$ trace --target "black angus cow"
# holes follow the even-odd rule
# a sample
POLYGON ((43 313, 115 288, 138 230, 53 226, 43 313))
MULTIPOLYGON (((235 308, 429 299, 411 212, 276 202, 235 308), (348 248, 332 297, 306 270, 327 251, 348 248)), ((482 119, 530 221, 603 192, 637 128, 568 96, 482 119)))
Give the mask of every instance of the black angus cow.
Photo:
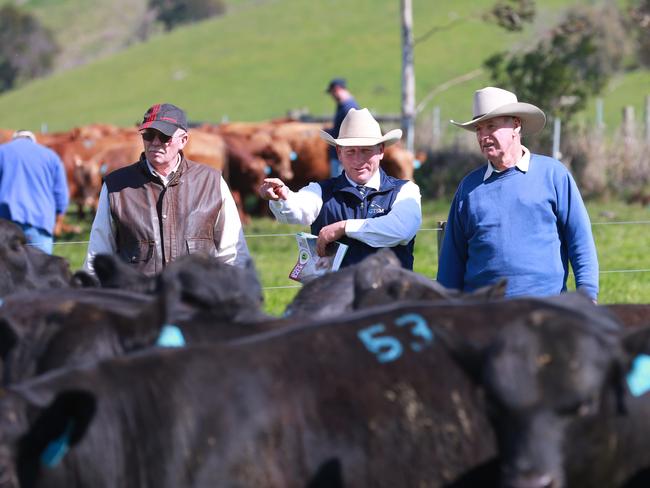
POLYGON ((496 447, 482 394, 472 385, 475 380, 485 387, 501 449, 505 488, 568 486, 614 488, 650 464, 650 450, 637 448, 647 444, 648 395, 623 398, 622 378, 633 355, 649 349, 647 328, 632 336, 622 337, 616 324, 591 303, 585 309, 548 300, 523 299, 464 305, 414 303, 352 313, 348 318, 333 319, 242 338, 225 345, 141 354, 104 362, 92 368, 64 371, 9 388, 0 400, 0 470, 6 478, 33 487, 68 486, 229 486, 233 487, 398 486, 494 486, 496 447), (527 310, 510 322, 503 318, 513 313, 512 302, 527 310), (630 414, 618 416, 617 399, 626 404, 630 414), (608 438, 617 442, 593 442, 608 438))
POLYGON ((223 341, 251 333, 264 331, 282 326, 284 322, 268 316, 261 311, 262 296, 260 285, 252 268, 242 269, 220 263, 214 259, 203 256, 187 256, 174 263, 157 279, 159 291, 154 295, 112 289, 90 288, 24 292, 8 296, 0 310, 0 362, 3 384, 13 383, 63 366, 86 363, 121 355, 161 344, 170 345, 164 334, 175 334, 175 345, 181 345, 223 341))
MULTIPOLYGON (((624 329, 601 307, 589 307, 586 303, 583 309, 573 307, 543 308, 518 316, 481 345, 468 343, 457 330, 446 335, 446 343, 458 361, 485 390, 490 414, 498 441, 500 455, 501 485, 506 488, 534 488, 650 486, 650 430, 646 420, 650 414, 650 377, 647 371, 631 371, 633 360, 650 351, 650 316, 646 320, 646 327, 624 329), (626 386, 632 373, 642 375, 643 390, 632 393, 626 386)), ((550 300, 557 304, 574 306, 586 297, 571 295, 550 300)))
POLYGON ((7 388, 0 397, 0 470, 9 482, 2 488, 67 486, 120 487, 228 487, 444 486, 460 477, 469 468, 479 467, 494 455, 494 441, 481 406, 481 396, 434 336, 421 313, 398 308, 380 313, 357 313, 349 320, 340 319, 250 336, 235 344, 192 347, 135 354, 74 370, 62 370, 7 388), (376 334, 381 321, 392 336, 390 351, 375 347, 386 334, 376 334))
POLYGON ((64 258, 50 255, 33 246, 27 244, 24 234, 20 228, 14 223, 5 219, 0 219, 0 298, 22 290, 58 288, 70 286, 70 280, 71 276, 68 263, 64 258))
POLYGON ((463 293, 456 290, 446 288, 427 277, 403 268, 395 255, 390 249, 386 248, 366 258, 359 263, 336 272, 323 275, 306 283, 296 295, 285 311, 285 316, 317 318, 333 317, 354 311, 394 302, 416 300, 457 302, 466 300, 481 301, 502 298, 505 292, 505 281, 483 288, 472 293, 463 293))
POLYGON ((164 309, 156 298, 152 296, 114 290, 70 288, 30 291, 8 295, 0 308, 0 366, 2 385, 17 382, 59 367, 84 363, 131 352, 154 344, 165 321, 164 309))

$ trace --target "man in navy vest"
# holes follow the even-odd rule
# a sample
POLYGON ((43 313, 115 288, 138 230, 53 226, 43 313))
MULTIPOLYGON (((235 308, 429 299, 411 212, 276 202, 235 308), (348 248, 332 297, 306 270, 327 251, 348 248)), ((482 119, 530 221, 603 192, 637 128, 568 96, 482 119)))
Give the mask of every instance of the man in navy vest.
POLYGON ((413 269, 413 252, 415 236, 421 224, 421 197, 419 187, 413 182, 390 177, 380 167, 380 162, 384 155, 384 147, 400 140, 402 133, 398 128, 382 135, 379 125, 366 108, 358 110, 353 108, 347 114, 342 124, 337 138, 322 130, 319 136, 335 148, 344 170, 341 175, 319 182, 313 182, 296 192, 291 191, 279 178, 267 178, 259 189, 260 196, 268 201, 271 210, 279 222, 306 225, 310 225, 312 234, 318 235, 317 248, 319 255, 323 256, 327 245, 334 241, 340 241, 350 246, 341 267, 354 264, 381 248, 390 247, 400 260, 404 268, 413 269))

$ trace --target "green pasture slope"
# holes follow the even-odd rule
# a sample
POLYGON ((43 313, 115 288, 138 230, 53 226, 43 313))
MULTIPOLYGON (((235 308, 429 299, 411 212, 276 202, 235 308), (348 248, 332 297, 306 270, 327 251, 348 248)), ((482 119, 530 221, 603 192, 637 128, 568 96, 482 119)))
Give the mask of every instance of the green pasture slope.
MULTIPOLYGON (((607 203, 589 203, 588 208, 591 217, 600 265, 600 303, 650 303, 650 259, 647 252, 650 246, 650 209, 611 202, 607 203), (634 222, 627 225, 615 222, 634 222)), ((306 229, 300 226, 282 225, 269 218, 256 218, 245 229, 248 244, 263 286, 266 312, 279 316, 297 292, 300 285, 288 278, 289 272, 297 260, 297 248, 293 234, 306 229)), ((437 234, 435 230, 438 221, 446 219, 449 201, 428 201, 423 206, 424 222, 416 238, 415 255, 415 271, 434 279, 437 271, 437 234)), ((86 221, 83 234, 78 236, 67 236, 55 245, 55 253, 68 259, 73 270, 80 268, 83 262, 88 234, 88 225, 86 221)), ((573 283, 573 275, 569 280, 570 288, 573 283)))
MULTIPOLYGON (((35 81, 0 97, 0 127, 39 130, 45 123, 50 131, 66 130, 74 126, 99 122, 130 125, 138 120, 147 106, 157 101, 171 101, 186 108, 191 119, 218 122, 222 120, 261 120, 284 116, 289 109, 305 108, 314 114, 331 114, 334 104, 322 90, 332 76, 345 76, 360 103, 380 113, 399 113, 401 64, 399 0, 228 0, 229 10, 226 15, 159 35, 83 66, 58 73, 46 79, 35 81)), ((459 0, 444 2, 414 0, 414 38, 419 39, 436 26, 443 28, 415 46, 417 102, 444 83, 476 70, 489 55, 508 46, 532 46, 538 34, 556 21, 559 11, 576 0, 547 0, 537 3, 540 10, 535 25, 520 33, 508 33, 479 19, 492 0, 459 0)), ((144 0, 32 0, 24 3, 56 31, 60 40, 69 47, 77 42, 87 52, 102 52, 102 43, 122 43, 144 5, 144 0)), ((441 108, 442 120, 467 117, 471 110, 471 92, 489 82, 484 73, 435 95, 421 112, 427 116, 434 105, 441 108)), ((643 97, 650 85, 650 75, 647 71, 618 80, 605 100, 606 120, 619 120, 622 104, 635 104, 641 118, 643 97)))

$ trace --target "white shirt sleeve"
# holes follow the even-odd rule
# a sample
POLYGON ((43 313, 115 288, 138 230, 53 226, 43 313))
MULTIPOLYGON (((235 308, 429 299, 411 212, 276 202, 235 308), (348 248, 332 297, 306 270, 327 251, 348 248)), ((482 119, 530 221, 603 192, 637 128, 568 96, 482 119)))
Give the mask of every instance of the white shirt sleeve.
POLYGON ((115 224, 111 215, 107 188, 105 182, 102 186, 98 202, 97 211, 91 229, 87 253, 83 266, 86 271, 93 275, 95 274, 92 264, 93 257, 98 254, 113 254, 116 252, 115 229, 115 224))
POLYGON ((222 207, 214 227, 215 244, 217 248, 217 259, 221 262, 241 267, 245 267, 247 263, 251 258, 244 235, 242 226, 237 208, 231 193, 227 184, 222 176, 220 184, 222 199, 222 207))
POLYGON ((280 223, 311 225, 318 216, 323 205, 321 188, 319 184, 313 182, 295 192, 290 190, 286 200, 269 201, 269 208, 280 223))
POLYGON ((351 219, 346 221, 345 230, 346 235, 362 242, 372 247, 392 247, 403 244, 407 244, 416 234, 421 225, 422 220, 421 203, 421 196, 419 188, 415 183, 410 181, 403 185, 396 197, 389 213, 383 216, 367 219, 351 219))

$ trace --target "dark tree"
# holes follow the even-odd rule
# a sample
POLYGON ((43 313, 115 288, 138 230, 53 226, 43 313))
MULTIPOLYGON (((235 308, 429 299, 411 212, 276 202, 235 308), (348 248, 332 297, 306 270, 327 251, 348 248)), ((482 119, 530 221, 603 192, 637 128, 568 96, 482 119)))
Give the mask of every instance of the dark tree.
POLYGON ((638 58, 641 65, 645 67, 650 67, 650 0, 638 0, 633 2, 630 11, 630 16, 632 23, 632 28, 636 38, 638 58))
POLYGON ((166 30, 170 30, 181 24, 191 23, 211 17, 223 14, 225 11, 225 6, 222 0, 149 0, 149 7, 156 12, 156 17, 164 26, 166 30))
POLYGON ((495 22, 501 27, 510 31, 520 31, 524 28, 524 23, 533 21, 536 13, 534 0, 504 0, 496 3, 489 12, 485 15, 485 19, 489 21, 495 22))
POLYGON ((49 73, 53 66, 55 57, 59 50, 52 33, 33 16, 10 4, 0 7, 0 92, 10 89, 22 82, 49 73))
POLYGON ((583 7, 569 12, 565 20, 553 30, 531 51, 520 53, 500 53, 488 59, 485 64, 494 82, 499 86, 514 91, 520 99, 530 101, 540 106, 550 115, 569 120, 573 114, 584 108, 589 97, 598 94, 603 88, 611 75, 621 67, 625 54, 626 38, 619 12, 610 8, 598 9, 583 7))

